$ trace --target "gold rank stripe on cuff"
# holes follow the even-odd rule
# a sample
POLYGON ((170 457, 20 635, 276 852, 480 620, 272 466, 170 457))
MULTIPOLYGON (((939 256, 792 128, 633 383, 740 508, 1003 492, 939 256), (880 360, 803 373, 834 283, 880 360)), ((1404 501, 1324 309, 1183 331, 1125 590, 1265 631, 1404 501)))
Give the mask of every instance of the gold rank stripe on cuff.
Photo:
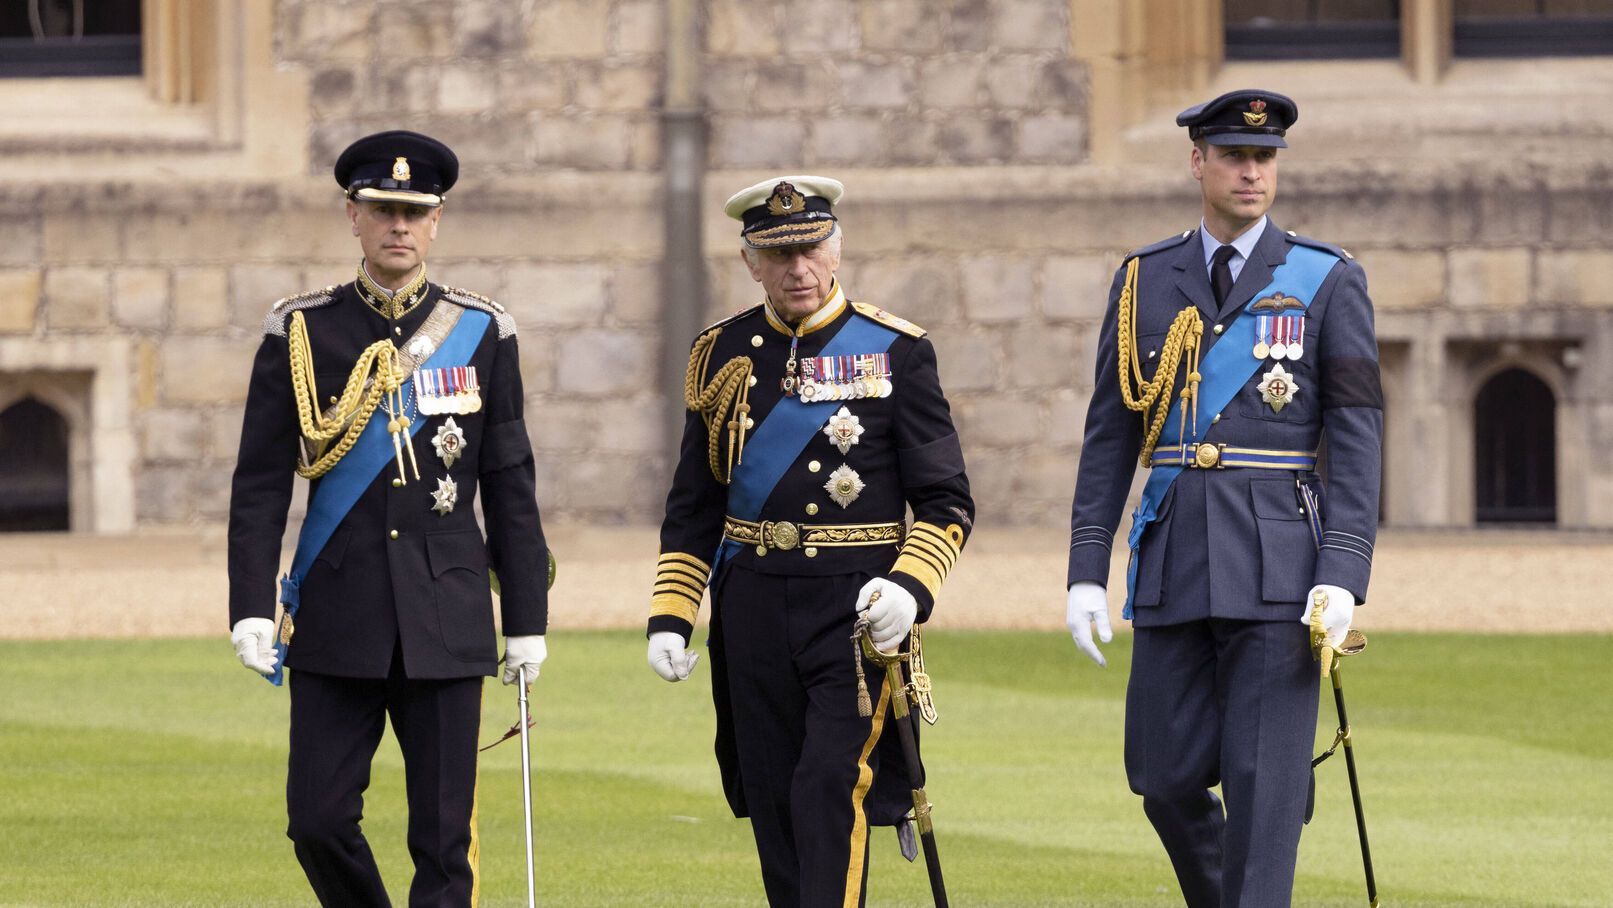
POLYGON ((891 573, 902 572, 914 577, 935 597, 961 552, 963 532, 960 526, 953 524, 944 529, 929 523, 917 522, 912 528, 891 573))
POLYGON ((702 560, 686 553, 669 552, 660 555, 657 576, 652 596, 650 616, 671 615, 694 625, 710 572, 710 566, 702 560))

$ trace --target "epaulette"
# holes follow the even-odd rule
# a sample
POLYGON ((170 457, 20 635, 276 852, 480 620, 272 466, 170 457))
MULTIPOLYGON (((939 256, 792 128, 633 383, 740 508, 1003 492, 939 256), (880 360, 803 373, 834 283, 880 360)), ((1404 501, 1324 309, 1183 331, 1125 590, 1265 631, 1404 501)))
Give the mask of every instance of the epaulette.
POLYGON ((764 304, 758 304, 742 309, 707 326, 700 331, 701 335, 716 329, 725 327, 752 313, 759 312, 764 304))
POLYGON ((912 337, 918 338, 923 337, 927 333, 924 329, 905 319, 890 313, 870 303, 855 301, 851 303, 856 312, 885 326, 912 337))
POLYGON ((1153 253, 1173 248, 1188 240, 1196 231, 1190 229, 1161 241, 1128 253, 1125 257, 1127 259, 1143 257, 1153 253))
POLYGON ((1290 242, 1328 252, 1343 259, 1353 261, 1355 257, 1341 246, 1299 235, 1293 230, 1284 231, 1290 242))
POLYGON ((453 302, 462 306, 486 312, 493 317, 497 325, 499 341, 517 335, 517 329, 514 319, 501 304, 482 294, 462 288, 443 286, 444 297, 453 302))
POLYGON ((266 316, 263 325, 263 334, 286 337, 286 323, 293 312, 328 305, 336 299, 337 285, 331 285, 319 290, 311 291, 283 298, 275 302, 266 316))

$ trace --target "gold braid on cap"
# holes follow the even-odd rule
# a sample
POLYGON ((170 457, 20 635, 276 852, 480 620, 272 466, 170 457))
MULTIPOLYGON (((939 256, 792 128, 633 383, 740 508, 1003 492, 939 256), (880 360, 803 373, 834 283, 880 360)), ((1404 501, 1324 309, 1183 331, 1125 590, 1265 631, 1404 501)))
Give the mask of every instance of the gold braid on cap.
POLYGON ((400 391, 403 380, 396 363, 398 351, 390 340, 382 339, 367 347, 358 357, 337 403, 325 414, 318 407, 313 361, 304 314, 298 310, 292 316, 288 341, 293 391, 302 435, 312 443, 321 444, 340 437, 339 441, 307 466, 299 465, 296 472, 305 478, 314 479, 330 471, 353 446, 377 408, 385 401, 388 412, 397 414, 388 423, 399 466, 400 478, 403 474, 402 434, 412 423, 405 413, 400 391), (373 367, 374 381, 369 379, 373 367))
POLYGON ((702 388, 700 384, 707 371, 715 342, 722 328, 715 328, 701 335, 694 343, 687 368, 684 395, 687 408, 701 415, 708 429, 709 463, 713 475, 720 483, 729 484, 734 466, 741 462, 746 433, 749 427, 748 389, 754 365, 748 357, 734 357, 722 366, 702 388), (720 441, 725 427, 728 440, 726 466, 722 463, 720 441))
POLYGON ((1192 424, 1196 427, 1196 407, 1200 381, 1199 356, 1204 323, 1197 309, 1190 305, 1179 312, 1171 325, 1161 350, 1159 364, 1152 379, 1144 382, 1135 339, 1135 311, 1137 278, 1140 260, 1134 256, 1128 263, 1126 277, 1118 302, 1117 324, 1118 344, 1117 364, 1122 395, 1126 407, 1142 414, 1146 432, 1140 455, 1141 466, 1152 466, 1152 456, 1170 408, 1171 391, 1179 364, 1186 353, 1186 375, 1181 394, 1181 439, 1186 440, 1190 408, 1192 412, 1192 424))

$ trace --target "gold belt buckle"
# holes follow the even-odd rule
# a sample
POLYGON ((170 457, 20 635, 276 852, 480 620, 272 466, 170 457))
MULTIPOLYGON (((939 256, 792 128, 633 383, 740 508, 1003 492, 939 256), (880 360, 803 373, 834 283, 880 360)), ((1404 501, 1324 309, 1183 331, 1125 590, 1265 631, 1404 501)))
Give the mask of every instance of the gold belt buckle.
POLYGON ((768 541, 771 546, 780 550, 792 550, 800 543, 800 529, 794 524, 786 520, 767 524, 763 535, 769 537, 768 541))
POLYGON ((1220 468, 1221 454, 1221 446, 1213 443, 1204 442, 1197 445, 1194 451, 1194 465, 1199 469, 1220 468))

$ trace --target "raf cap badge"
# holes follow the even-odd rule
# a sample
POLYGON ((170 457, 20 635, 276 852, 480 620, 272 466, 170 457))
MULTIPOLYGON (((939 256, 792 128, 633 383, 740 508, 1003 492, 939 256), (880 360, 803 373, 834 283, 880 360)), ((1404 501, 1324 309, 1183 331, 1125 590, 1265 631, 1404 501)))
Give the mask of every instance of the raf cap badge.
POLYGON ((836 414, 832 416, 822 431, 844 456, 849 453, 852 446, 859 443, 864 430, 860 423, 859 417, 850 413, 849 408, 842 406, 836 414))
POLYGON ((1265 114, 1266 101, 1259 99, 1254 99, 1249 104, 1249 111, 1242 114, 1247 125, 1256 127, 1265 125, 1269 115, 1265 114))
POLYGON ((849 507, 859 496, 865 485, 856 471, 846 464, 842 464, 831 473, 824 486, 830 497, 843 508, 849 507))
POLYGON ((450 415, 438 429, 432 440, 432 443, 437 455, 444 463, 445 467, 451 467, 462 454, 466 441, 462 430, 450 415))
POLYGON ((457 483, 450 477, 440 477, 438 481, 438 489, 431 494, 435 502, 431 509, 444 517, 452 512, 457 504, 457 483))
POLYGON ((1279 412, 1288 404, 1292 402, 1299 388, 1290 374, 1279 364, 1274 364, 1271 370, 1264 374, 1258 388, 1261 393, 1263 402, 1271 406, 1273 412, 1279 412))

